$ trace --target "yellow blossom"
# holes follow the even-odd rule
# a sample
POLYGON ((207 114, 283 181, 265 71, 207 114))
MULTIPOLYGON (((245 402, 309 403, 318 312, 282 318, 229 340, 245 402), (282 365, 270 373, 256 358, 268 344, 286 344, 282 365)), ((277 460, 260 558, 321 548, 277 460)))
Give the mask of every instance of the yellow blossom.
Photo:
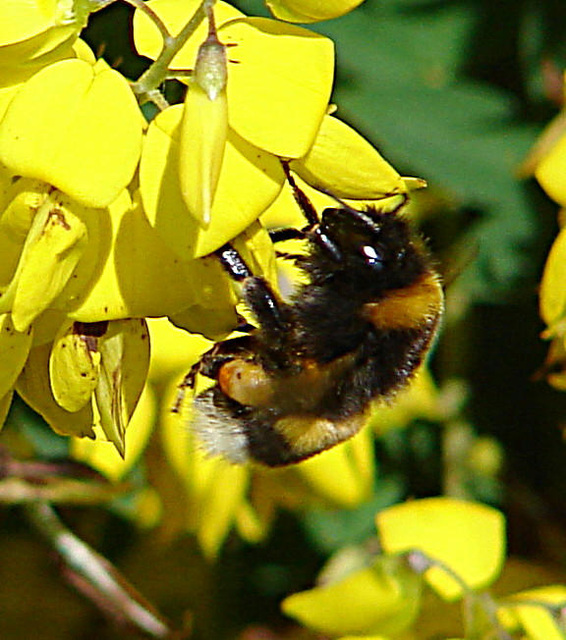
POLYGON ((140 191, 146 216, 152 226, 179 258, 185 259, 207 255, 242 232, 263 212, 276 197, 284 180, 282 169, 276 158, 252 146, 233 132, 229 131, 221 171, 208 227, 204 230, 189 212, 181 193, 177 160, 179 135, 182 107, 177 104, 160 113, 150 124, 142 155, 140 169, 140 191))
POLYGON ((94 65, 79 59, 68 59, 49 65, 30 78, 17 93, 9 105, 0 126, 0 160, 13 172, 23 176, 42 180, 58 188, 86 206, 103 207, 111 203, 132 179, 140 155, 143 123, 141 113, 125 78, 101 60, 94 65))
MULTIPOLYGON (((324 37, 301 28, 264 18, 244 18, 230 19, 234 14, 226 9, 225 3, 220 2, 215 10, 219 41, 228 47, 228 70, 227 93, 229 125, 238 135, 259 148, 282 157, 295 158, 303 156, 312 145, 327 107, 333 80, 334 54, 332 41, 324 37)), ((136 47, 141 54, 154 58, 158 55, 161 45, 154 26, 139 10, 135 15, 134 32, 136 47)), ((164 21, 172 33, 177 33, 186 21, 186 6, 172 0, 153 0, 148 4, 164 21)), ((173 60, 174 68, 189 69, 193 67, 197 49, 204 39, 204 29, 195 33, 173 60)))
POLYGON ((321 585, 310 590, 291 595, 283 601, 282 608, 285 614, 297 619, 307 626, 326 634, 339 635, 354 634, 352 635, 396 634, 408 627, 414 620, 419 610, 420 604, 421 578, 407 568, 402 561, 396 558, 382 558, 375 560, 372 566, 357 570, 333 583, 321 585))
POLYGON ((355 8, 363 2, 363 0, 266 0, 266 4, 275 17, 279 19, 294 22, 307 23, 327 20, 338 17, 347 13, 355 8))
MULTIPOLYGON (((418 550, 431 559, 439 561, 463 580, 470 589, 481 589, 492 583, 499 574, 504 560, 505 550, 505 525, 503 515, 494 509, 480 504, 442 497, 419 500, 393 506, 377 514, 376 520, 380 538, 384 551, 388 553, 398 553, 418 550)), ((425 572, 425 577, 433 588, 443 597, 449 600, 457 599, 463 595, 462 587, 452 575, 439 566, 433 566, 425 572)))
POLYGON ((401 177, 362 136, 353 129, 333 116, 325 115, 315 141, 305 157, 292 163, 291 167, 312 187, 328 190, 334 195, 343 198, 366 199, 370 200, 382 198, 407 192, 407 188, 401 177))

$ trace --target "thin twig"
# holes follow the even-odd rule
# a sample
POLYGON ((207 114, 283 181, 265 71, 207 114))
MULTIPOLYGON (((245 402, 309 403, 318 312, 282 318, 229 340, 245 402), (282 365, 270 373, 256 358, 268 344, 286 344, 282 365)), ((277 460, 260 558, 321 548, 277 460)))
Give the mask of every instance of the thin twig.
MULTIPOLYGON (((142 103, 150 99, 149 95, 159 87, 168 74, 168 69, 173 59, 196 30, 205 18, 209 10, 211 10, 215 0, 204 0, 177 36, 164 37, 163 47, 159 55, 152 65, 142 75, 138 80, 131 85, 134 92, 142 103)), ((133 0, 135 3, 140 0, 133 0)))
POLYGON ((141 597, 112 564, 86 544, 63 524, 52 507, 47 502, 37 502, 26 506, 25 511, 29 520, 34 526, 58 553, 71 573, 73 583, 105 612, 111 614, 117 622, 127 622, 150 637, 161 639, 174 637, 174 633, 150 604, 141 597))

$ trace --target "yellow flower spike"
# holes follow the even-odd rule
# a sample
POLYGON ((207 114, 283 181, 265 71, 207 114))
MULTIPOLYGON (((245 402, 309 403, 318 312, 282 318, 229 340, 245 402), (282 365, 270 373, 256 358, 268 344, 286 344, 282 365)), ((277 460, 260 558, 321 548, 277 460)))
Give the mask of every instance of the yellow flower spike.
POLYGON ((363 0, 266 0, 266 4, 269 9, 276 18, 290 22, 308 23, 332 19, 343 15, 351 11, 363 2, 363 0))
POLYGON ((183 106, 177 105, 162 111, 150 124, 144 145, 140 167, 140 191, 146 216, 152 226, 175 253, 182 259, 204 256, 212 252, 247 228, 276 198, 284 181, 284 175, 278 159, 252 146, 233 132, 229 131, 221 172, 212 208, 210 225, 205 231, 189 212, 182 195, 179 182, 178 149, 183 106))
POLYGON ((543 605, 553 605, 564 608, 566 601, 566 587, 562 585, 549 585, 514 594, 509 600, 514 605, 503 608, 505 612, 509 611, 512 615, 517 617, 525 631, 529 640, 564 640, 564 629, 543 605), (521 600, 529 601, 522 605, 521 600))
POLYGON ((406 187, 404 181, 391 165, 359 134, 353 129, 333 116, 325 115, 313 145, 305 157, 292 163, 291 168, 306 182, 316 188, 326 190, 341 198, 366 199, 377 199, 406 192, 406 187))
POLYGON ((386 636, 400 633, 414 621, 420 606, 421 578, 410 571, 402 561, 393 557, 381 557, 370 567, 355 571, 340 581, 291 595, 283 601, 282 608, 285 614, 298 620, 304 625, 325 634, 333 635, 367 635, 382 634, 386 636))
POLYGON ((10 314, 2 314, 0 317, 0 361, 2 364, 0 368, 0 397, 5 397, 13 387, 19 375, 25 364, 32 342, 33 332, 31 326, 24 332, 17 331, 13 325, 10 314))
POLYGON ((118 482, 130 471, 139 459, 146 446, 154 425, 157 408, 157 399, 154 391, 149 386, 145 386, 127 429, 125 437, 125 456, 121 458, 113 444, 105 440, 102 431, 95 426, 96 440, 81 438, 72 438, 70 455, 75 459, 83 462, 93 467, 111 481, 118 482))
POLYGON ((551 198, 562 206, 566 206, 566 135, 563 134, 554 145, 539 162, 535 170, 535 176, 541 186, 551 198))
POLYGON ((49 360, 49 372, 51 387, 55 400, 62 408, 72 412, 78 411, 89 403, 98 383, 101 355, 98 349, 98 341, 95 337, 83 335, 79 326, 72 322, 67 322, 62 325, 54 341, 49 360))
MULTIPOLYGON (((464 581, 470 589, 482 589, 492 583, 500 572, 505 557, 505 523, 503 515, 497 510, 480 504, 443 497, 418 500, 393 506, 377 514, 376 521, 382 546, 385 551, 392 554, 418 550, 427 556, 444 564, 464 581)), ((438 566, 426 570, 425 576, 430 585, 445 599, 454 600, 463 596, 462 586, 438 566)))
POLYGON ((73 59, 61 61, 44 68, 27 81, 11 102, 0 125, 0 159, 12 172, 25 176, 40 179, 55 186, 86 206, 103 207, 111 203, 131 181, 138 162, 141 149, 143 120, 135 98, 125 78, 101 60, 93 66, 82 60, 73 59))
POLYGON ((182 196, 188 210, 202 227, 207 228, 210 223, 213 203, 217 188, 225 150, 228 128, 228 116, 226 95, 224 91, 212 100, 199 85, 195 83, 190 85, 184 104, 179 146, 179 179, 182 196))
POLYGON ((5 312, 11 307, 14 325, 19 332, 25 330, 37 316, 47 309, 67 284, 85 249, 87 233, 85 224, 61 203, 56 194, 47 197, 34 218, 23 248, 15 275, 0 301, 0 312, 5 312))
POLYGON ((67 436, 94 437, 92 426, 94 422, 92 408, 90 404, 86 406, 77 412, 69 412, 60 407, 52 396, 48 372, 48 363, 51 347, 50 342, 31 349, 26 363, 16 383, 16 391, 29 406, 41 415, 56 433, 67 436))
POLYGON ((126 429, 136 406, 145 383, 149 366, 149 335, 145 321, 138 319, 113 321, 109 323, 107 332, 99 339, 99 349, 101 357, 100 374, 95 392, 96 402, 100 416, 101 427, 107 439, 114 444, 119 454, 123 457, 125 453, 125 437, 126 429))
POLYGON ((566 315, 566 291, 564 285, 566 281, 566 228, 562 228, 558 234, 549 253, 545 266, 540 287, 540 315, 549 328, 549 336, 552 335, 554 326, 564 320, 566 315))
POLYGON ((371 455, 371 432, 364 428, 360 433, 347 442, 299 464, 296 470, 317 494, 334 504, 346 508, 355 506, 369 497, 373 475, 373 459, 371 455), (336 482, 336 477, 340 477, 340 482, 336 482))
POLYGON ((247 467, 240 465, 233 465, 219 458, 202 460, 202 463, 210 466, 213 472, 208 475, 208 481, 201 487, 198 516, 199 520, 196 532, 197 539, 205 556, 209 559, 214 559, 234 524, 238 510, 244 499, 248 487, 249 471, 247 467))

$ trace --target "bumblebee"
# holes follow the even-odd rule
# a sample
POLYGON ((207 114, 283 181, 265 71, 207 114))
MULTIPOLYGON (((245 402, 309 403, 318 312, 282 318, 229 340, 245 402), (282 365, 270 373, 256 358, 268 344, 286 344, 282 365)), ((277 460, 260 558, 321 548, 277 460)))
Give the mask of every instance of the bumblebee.
POLYGON ((228 274, 242 285, 242 297, 257 323, 247 335, 219 342, 195 364, 185 379, 183 387, 193 387, 198 373, 213 379, 215 384, 194 398, 192 428, 209 455, 219 455, 236 464, 251 460, 273 467, 299 462, 350 438, 365 424, 372 401, 389 400, 408 384, 430 347, 443 314, 443 289, 423 240, 414 231, 402 212, 404 204, 387 213, 371 206, 359 211, 339 201, 340 206, 325 208, 320 218, 306 195, 298 187, 285 162, 286 177, 308 224, 304 229, 284 229, 273 232, 273 241, 301 238, 307 241, 307 254, 292 257, 307 276, 307 283, 298 286, 288 301, 283 301, 264 278, 253 274, 231 245, 225 245, 215 253, 228 274))

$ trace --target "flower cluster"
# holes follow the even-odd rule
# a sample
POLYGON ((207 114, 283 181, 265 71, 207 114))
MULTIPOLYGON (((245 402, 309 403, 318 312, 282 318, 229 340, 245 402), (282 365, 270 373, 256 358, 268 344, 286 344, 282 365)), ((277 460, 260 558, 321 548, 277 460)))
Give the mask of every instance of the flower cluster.
MULTIPOLYGON (((314 186, 328 186, 342 197, 381 199, 405 192, 408 186, 365 140, 328 112, 335 63, 331 40, 281 20, 247 17, 227 3, 169 0, 153 0, 137 7, 133 24, 133 40, 138 52, 156 62, 133 84, 93 53, 80 37, 90 13, 108 1, 78 0, 50 4, 5 2, 0 9, 0 58, 2 85, 0 92, 0 349, 3 365, 0 377, 0 419, 5 420, 14 390, 60 434, 93 437, 96 425, 123 455, 126 429, 145 383, 149 364, 149 341, 146 318, 166 316, 180 327, 214 338, 226 336, 237 324, 237 295, 218 263, 207 255, 231 240, 256 272, 274 279, 274 254, 267 233, 257 219, 277 201, 285 181, 279 158, 293 161, 293 169, 314 186), (174 75, 189 86, 183 104, 169 105, 157 88, 174 75), (139 105, 152 99, 160 111, 148 124, 139 105)), ((312 21, 345 13, 359 2, 312 2, 269 3, 274 16, 293 21, 312 21)))
POLYGON ((564 637, 563 609, 566 587, 557 584, 519 592, 498 601, 485 590, 499 577, 505 559, 505 520, 500 512, 488 506, 447 497, 421 499, 387 508, 375 515, 381 554, 376 554, 362 548, 341 550, 327 563, 315 588, 294 594, 285 599, 282 606, 285 612, 308 627, 341 640, 397 640, 416 637, 451 638, 527 638, 531 640, 558 640, 564 637), (445 612, 418 618, 431 603, 425 599, 425 584, 445 602, 463 601, 465 631, 445 612))

